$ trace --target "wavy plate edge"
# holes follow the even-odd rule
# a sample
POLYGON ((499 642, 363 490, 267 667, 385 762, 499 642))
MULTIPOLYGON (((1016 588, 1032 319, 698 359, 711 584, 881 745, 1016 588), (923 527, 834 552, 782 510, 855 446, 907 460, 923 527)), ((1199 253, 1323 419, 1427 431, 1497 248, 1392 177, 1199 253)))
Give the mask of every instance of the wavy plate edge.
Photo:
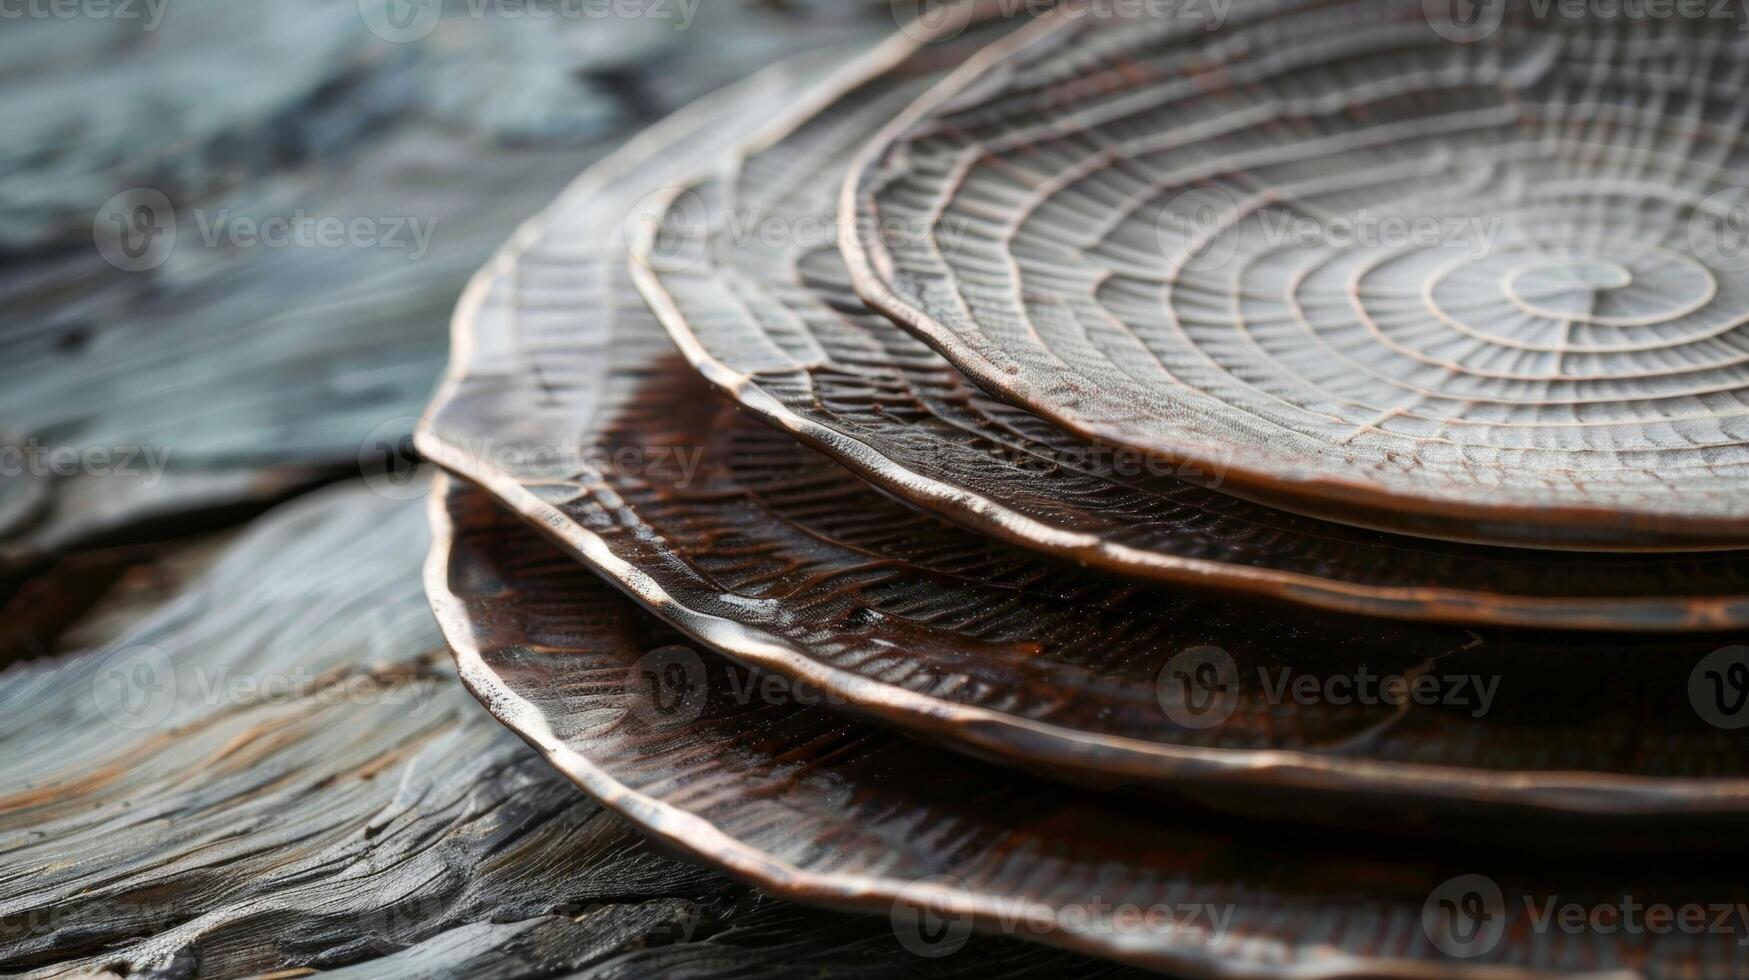
POLYGON ((853 162, 840 195, 838 240, 855 290, 865 303, 924 341, 988 393, 1083 439, 1161 455, 1177 465, 1212 468, 1237 487, 1235 496, 1309 516, 1393 533, 1425 536, 1462 543, 1549 550, 1673 553, 1737 550, 1749 547, 1749 515, 1737 519, 1657 511, 1628 511, 1582 504, 1491 504, 1454 497, 1384 488, 1364 479, 1312 472, 1284 473, 1283 459, 1252 452, 1241 453, 1179 437, 1170 446, 1099 431, 1098 425, 1063 407, 1033 403, 1008 374, 924 310, 890 289, 894 260, 878 237, 878 225, 862 222, 865 178, 910 129, 959 95, 1007 57, 1073 23, 1073 16, 1057 6, 1011 37, 1000 39, 959 66, 876 133, 853 162), (1564 528, 1575 536, 1569 539, 1540 536, 1493 536, 1476 531, 1478 527, 1512 528, 1519 535, 1532 528, 1564 528), (1399 521, 1379 523, 1362 515, 1395 514, 1399 521), (1600 535, 1616 535, 1606 540, 1585 540, 1600 535))
MULTIPOLYGON (((1321 578, 1314 575, 1162 553, 1107 541, 1096 534, 1068 530, 1031 518, 982 494, 911 471, 857 438, 794 412, 747 375, 714 357, 697 338, 654 266, 657 222, 644 222, 631 241, 629 261, 633 282, 684 356, 704 378, 763 421, 826 454, 865 481, 969 529, 1042 554, 1149 581, 1235 592, 1334 612, 1424 622, 1610 632, 1719 632, 1749 625, 1749 595, 1570 597, 1519 596, 1449 587, 1369 586, 1321 578)), ((731 153, 736 163, 774 144, 814 118, 831 103, 933 41, 898 34, 835 74, 731 153)), ((651 200, 654 208, 667 209, 688 190, 676 185, 651 200)), ((853 236, 840 224, 847 265, 853 236)), ((849 177, 854 180, 860 168, 853 163, 849 177)))
MULTIPOLYGON (((1749 779, 1681 779, 1561 770, 1497 771, 1410 763, 1368 762, 1291 750, 1206 749, 1088 733, 915 693, 819 663, 779 636, 684 607, 646 573, 616 557, 604 541, 528 490, 515 477, 443 440, 434 421, 472 373, 477 316, 492 285, 542 233, 545 214, 529 218, 495 258, 475 274, 461 297, 451 323, 452 360, 415 433, 415 446, 426 459, 478 486, 649 611, 706 647, 754 669, 770 671, 839 697, 857 714, 981 758, 1035 773, 1045 766, 1109 784, 1183 780, 1219 788, 1221 784, 1357 794, 1382 791, 1413 798, 1616 818, 1675 813, 1749 813, 1749 779)), ((694 117, 705 117, 737 90, 730 87, 678 111, 583 173, 560 197, 569 197, 591 186, 602 186, 637 163, 645 146, 661 146, 670 132, 684 131, 694 117)), ((739 84, 750 87, 784 71, 781 63, 739 84)))
MULTIPOLYGON (((983 932, 1006 935, 1001 899, 924 880, 907 881, 872 875, 809 871, 732 837, 704 818, 632 789, 563 741, 536 708, 494 673, 472 636, 463 600, 448 589, 448 576, 457 535, 445 501, 449 474, 439 474, 427 502, 432 541, 424 569, 425 589, 434 614, 450 646, 461 682, 486 710, 525 741, 567 779, 645 834, 708 866, 719 868, 779 897, 853 913, 888 914, 900 902, 926 902, 932 910, 967 920, 983 932)), ((1125 943, 1062 929, 1063 916, 1050 916, 1050 928, 1035 941, 1071 951, 1152 969, 1205 978, 1325 980, 1386 976, 1420 980, 1528 980, 1548 975, 1540 970, 1506 966, 1367 957, 1344 953, 1338 958, 1284 968, 1280 964, 1240 963, 1200 947, 1147 952, 1125 943)), ((1575 976, 1620 977, 1620 971, 1593 972, 1575 976)))

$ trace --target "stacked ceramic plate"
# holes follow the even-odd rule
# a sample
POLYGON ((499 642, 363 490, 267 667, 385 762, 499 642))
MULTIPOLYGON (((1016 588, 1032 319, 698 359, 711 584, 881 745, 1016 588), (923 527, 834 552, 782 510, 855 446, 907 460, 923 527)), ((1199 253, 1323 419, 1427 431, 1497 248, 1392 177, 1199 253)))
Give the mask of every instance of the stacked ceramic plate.
POLYGON ((455 479, 436 497, 429 588, 465 679, 488 708, 588 791, 672 846, 784 895, 893 917, 901 941, 924 956, 951 952, 978 928, 1182 974, 1264 976, 1746 975, 1749 888, 1732 857, 1749 838, 1749 474, 1749 190, 1748 33, 1706 19, 1370 0, 1034 5, 994 0, 931 7, 880 46, 787 62, 668 120, 589 171, 478 276, 456 315, 453 366, 418 441, 455 479))

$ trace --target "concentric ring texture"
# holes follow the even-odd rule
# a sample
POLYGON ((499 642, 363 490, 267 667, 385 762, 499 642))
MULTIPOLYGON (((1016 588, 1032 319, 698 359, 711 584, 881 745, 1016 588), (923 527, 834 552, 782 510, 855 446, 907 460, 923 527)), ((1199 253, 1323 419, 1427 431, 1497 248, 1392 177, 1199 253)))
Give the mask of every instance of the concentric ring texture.
POLYGON ((1364 1, 1238 5, 1219 31, 1182 19, 1127 17, 1100 3, 1065 10, 940 88, 878 139, 847 190, 860 234, 848 256, 865 296, 927 339, 987 388, 1083 434, 1188 459, 1231 457, 1231 480, 1241 491, 1325 515, 1441 536, 1565 547, 1726 547, 1749 541, 1749 265, 1743 87, 1749 72, 1749 36, 1728 25, 1624 18, 1538 19, 1521 10, 1473 44, 1448 41, 1417 4, 1364 1))
POLYGON ((1311 614, 1103 577, 965 531, 880 493, 838 465, 714 393, 674 346, 633 286, 621 220, 667 178, 675 145, 716 145, 768 107, 772 86, 756 80, 741 94, 689 110, 583 176, 474 281, 456 316, 452 372, 416 438, 425 457, 481 486, 610 583, 698 642, 752 667, 815 689, 835 710, 865 716, 977 756, 1096 785, 1128 783, 1222 794, 1281 786, 1323 791, 1323 805, 1297 809, 1297 820, 1323 816, 1354 798, 1416 799, 1419 810, 1558 815, 1565 826, 1651 817, 1739 824, 1749 807, 1742 734, 1711 728, 1688 707, 1691 669, 1717 642, 1703 637, 1627 637, 1499 632, 1311 614), (1362 668, 1377 674, 1514 676, 1481 718, 1468 703, 1418 705, 1286 699, 1268 689, 1283 677, 1338 678, 1362 668), (1210 686, 1231 692, 1230 712, 1209 727, 1186 717, 1201 700, 1182 680, 1198 668, 1180 655, 1218 645, 1227 664, 1210 686), (1558 685, 1567 695, 1553 703, 1542 693, 1558 685))
POLYGON ((646 232, 634 245, 633 278, 693 366, 752 413, 818 449, 878 487, 986 535, 1092 566, 1160 582, 1283 598, 1328 609, 1381 616, 1547 627, 1652 630, 1717 630, 1741 626, 1749 617, 1749 554, 1611 555, 1483 548, 1369 531, 1249 503, 1221 492, 1216 471, 1194 473, 1133 451, 1088 443, 983 392, 930 348, 857 299, 839 249, 838 191, 866 139, 935 80, 1013 24, 997 20, 939 44, 898 36, 803 100, 709 173, 649 199, 646 232))

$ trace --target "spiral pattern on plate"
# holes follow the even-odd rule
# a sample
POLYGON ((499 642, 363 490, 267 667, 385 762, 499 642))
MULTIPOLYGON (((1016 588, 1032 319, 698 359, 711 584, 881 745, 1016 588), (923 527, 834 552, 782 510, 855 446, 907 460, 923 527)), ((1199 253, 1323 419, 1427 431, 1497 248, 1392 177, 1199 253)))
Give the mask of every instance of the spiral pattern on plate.
POLYGON ((1749 35, 1718 23, 1619 17, 1564 20, 1513 7, 1496 29, 1453 42, 1421 3, 1271 2, 1238 8, 1218 31, 1184 18, 1121 16, 1129 4, 1077 4, 963 72, 890 128, 851 179, 861 235, 849 258, 868 299, 915 328, 984 386, 1086 435, 1190 458, 1232 456, 1232 478, 1254 495, 1324 515, 1440 536, 1562 547, 1730 547, 1749 539, 1749 257, 1742 84, 1749 71, 1749 35))

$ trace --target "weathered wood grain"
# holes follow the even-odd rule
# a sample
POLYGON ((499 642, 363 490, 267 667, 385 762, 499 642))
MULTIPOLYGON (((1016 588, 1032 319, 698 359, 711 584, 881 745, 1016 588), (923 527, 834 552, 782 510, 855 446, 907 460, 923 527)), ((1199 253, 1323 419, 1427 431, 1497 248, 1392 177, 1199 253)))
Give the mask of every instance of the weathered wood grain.
POLYGON ((389 501, 353 484, 277 509, 218 550, 204 572, 96 649, 15 667, 0 675, 0 973, 48 977, 109 974, 205 978, 346 967, 369 976, 814 976, 976 975, 994 964, 1046 976, 1075 959, 995 942, 935 965, 901 953, 887 923, 799 909, 654 852, 482 711, 453 676, 419 578, 428 540, 422 501, 389 501))
POLYGON ((397 45, 369 35, 356 0, 261 6, 177 0, 154 31, 124 18, 10 19, 0 37, 0 91, 9 106, 0 159, 0 446, 152 449, 165 463, 157 478, 24 472, 0 480, 0 975, 214 977, 330 971, 353 976, 636 977, 1104 975, 1122 972, 1009 942, 981 942, 947 963, 922 962, 899 951, 887 923, 803 909, 655 852, 484 713, 455 680, 419 586, 427 532, 418 482, 392 481, 396 502, 355 484, 287 504, 237 529, 269 505, 370 465, 410 466, 403 441, 444 359, 448 312, 464 280, 513 229, 601 151, 665 111, 784 53, 891 27, 890 17, 828 5, 702 3, 691 31, 626 20, 560 25, 470 15, 454 2, 428 39, 397 45), (429 251, 236 247, 202 243, 201 221, 299 213, 436 222, 429 251), (117 192, 160 188, 175 207, 180 242, 160 266, 131 272, 109 265, 94 248, 93 221, 117 192))
POLYGON ((773 12, 750 4, 708 2, 678 31, 683 4, 647 2, 653 16, 552 20, 499 13, 518 4, 450 5, 429 36, 398 44, 372 34, 358 0, 326 0, 261 10, 219 0, 176 0, 152 30, 140 0, 141 19, 9 19, 0 40, 0 95, 9 107, 0 147, 0 573, 15 577, 47 556, 136 533, 234 520, 317 483, 412 459, 406 441, 445 359, 445 321, 465 281, 504 239, 599 154, 669 110, 782 55, 892 26, 888 17, 773 12), (158 246, 139 267, 116 268, 98 246, 151 190, 163 196, 150 212, 158 246), (254 244, 247 223, 364 221, 338 245, 254 244))

